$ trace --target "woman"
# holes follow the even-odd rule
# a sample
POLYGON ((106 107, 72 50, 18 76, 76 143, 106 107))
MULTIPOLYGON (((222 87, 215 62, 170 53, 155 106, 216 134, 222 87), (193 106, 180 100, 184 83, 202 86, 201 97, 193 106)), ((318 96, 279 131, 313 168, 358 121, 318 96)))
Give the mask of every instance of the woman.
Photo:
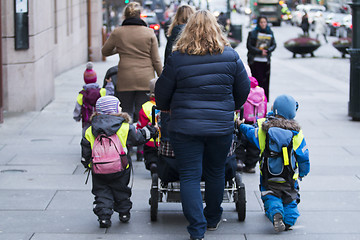
POLYGON ((164 63, 164 65, 166 65, 166 61, 169 55, 171 54, 173 45, 175 41, 180 34, 182 30, 187 22, 189 18, 194 12, 194 8, 188 5, 183 5, 178 8, 176 12, 175 16, 168 30, 167 35, 167 42, 165 50, 164 63))
POLYGON ((120 100, 123 111, 128 113, 132 118, 135 123, 138 119, 138 114, 142 106, 148 99, 147 93, 149 92, 149 81, 155 77, 154 69, 159 77, 162 70, 161 60, 159 56, 158 43, 155 35, 153 29, 147 27, 146 23, 140 19, 141 8, 139 3, 135 2, 131 2, 125 7, 124 12, 125 19, 122 24, 122 26, 115 29, 105 43, 102 49, 102 55, 109 56, 118 53, 120 58, 118 65, 117 81, 116 88, 116 95, 120 100))
POLYGON ((180 179, 181 200, 184 214, 189 222, 188 230, 191 239, 202 239, 206 230, 216 230, 221 220, 222 210, 221 206, 225 182, 225 162, 230 146, 234 129, 234 110, 239 109, 246 100, 250 87, 250 83, 244 66, 236 51, 231 48, 214 16, 208 11, 197 11, 189 20, 175 45, 173 54, 168 57, 166 65, 155 86, 156 104, 161 111, 170 111, 170 120, 168 126, 170 137, 170 142, 174 150, 178 167, 180 179), (204 210, 200 188, 200 183, 202 176, 205 182, 205 200, 206 206, 204 210))
POLYGON ((258 82, 260 87, 264 88, 267 99, 269 102, 269 92, 270 70, 270 65, 271 53, 276 49, 276 44, 273 32, 267 24, 267 18, 263 16, 259 16, 257 20, 257 25, 254 30, 250 31, 247 39, 248 59, 248 63, 251 69, 252 75, 256 78, 258 82))

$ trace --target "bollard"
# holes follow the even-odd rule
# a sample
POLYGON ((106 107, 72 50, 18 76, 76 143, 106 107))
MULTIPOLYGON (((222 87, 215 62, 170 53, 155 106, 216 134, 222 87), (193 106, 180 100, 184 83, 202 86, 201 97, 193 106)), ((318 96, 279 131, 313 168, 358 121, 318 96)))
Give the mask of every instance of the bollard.
POLYGON ((352 16, 353 14, 352 21, 353 25, 352 44, 352 48, 347 50, 349 51, 351 57, 350 60, 350 83, 349 104, 348 115, 355 121, 360 121, 360 29, 358 29, 359 25, 360 17, 360 0, 352 0, 354 1, 350 4, 352 8, 352 16))
POLYGON ((349 112, 349 116, 351 116, 355 121, 359 121, 360 119, 360 49, 356 49, 352 48, 347 50, 349 51, 351 57, 350 60, 350 89, 349 112))

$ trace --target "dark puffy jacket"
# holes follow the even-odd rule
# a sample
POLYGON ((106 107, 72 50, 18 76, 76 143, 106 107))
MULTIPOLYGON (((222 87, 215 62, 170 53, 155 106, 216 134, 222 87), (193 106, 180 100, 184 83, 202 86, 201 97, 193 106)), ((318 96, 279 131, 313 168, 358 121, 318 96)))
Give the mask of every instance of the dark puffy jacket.
POLYGON ((202 56, 183 54, 176 51, 167 59, 167 63, 155 86, 156 103, 159 109, 164 110, 171 110, 171 116, 169 124, 169 131, 190 135, 203 136, 215 136, 231 134, 234 128, 234 110, 239 109, 246 100, 250 89, 250 82, 243 64, 237 53, 231 47, 225 47, 224 53, 220 54, 206 55, 202 56))

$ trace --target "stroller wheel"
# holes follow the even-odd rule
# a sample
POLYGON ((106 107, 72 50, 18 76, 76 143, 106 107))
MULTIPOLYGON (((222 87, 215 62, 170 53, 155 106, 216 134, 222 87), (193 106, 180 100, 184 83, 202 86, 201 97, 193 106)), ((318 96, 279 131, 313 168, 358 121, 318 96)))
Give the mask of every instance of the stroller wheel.
POLYGON ((158 190, 158 177, 157 173, 153 173, 152 176, 152 183, 150 192, 151 196, 150 201, 150 207, 151 221, 157 221, 158 202, 158 195, 159 197, 158 190))
POLYGON ((240 173, 236 173, 235 179, 237 191, 236 192, 237 196, 235 198, 236 211, 238 212, 238 220, 240 221, 244 221, 246 217, 246 197, 245 186, 242 182, 240 173))

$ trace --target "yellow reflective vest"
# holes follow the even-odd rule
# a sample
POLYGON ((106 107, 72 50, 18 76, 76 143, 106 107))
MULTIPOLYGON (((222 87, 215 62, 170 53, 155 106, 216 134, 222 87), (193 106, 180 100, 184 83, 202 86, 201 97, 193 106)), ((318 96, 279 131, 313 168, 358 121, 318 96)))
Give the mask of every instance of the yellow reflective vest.
MULTIPOLYGON (((77 97, 77 102, 81 107, 83 104, 83 94, 81 93, 79 93, 77 97)), ((106 96, 106 90, 105 88, 101 88, 100 91, 100 95, 101 97, 106 96)))
MULTIPOLYGON (((266 133, 262 128, 262 124, 265 122, 266 118, 261 118, 263 119, 258 119, 257 123, 259 128, 257 132, 254 133, 259 135, 256 137, 258 138, 260 150, 260 154, 262 155, 264 150, 265 150, 266 140, 266 133)), ((304 138, 304 136, 302 130, 300 130, 298 134, 294 136, 292 140, 293 144, 293 150, 296 151, 302 142, 304 138)), ((285 149, 283 149, 284 166, 290 165, 289 164, 289 156, 288 156, 286 148, 285 149)), ((299 174, 297 173, 299 172, 295 172, 293 179, 297 179, 299 174)))

